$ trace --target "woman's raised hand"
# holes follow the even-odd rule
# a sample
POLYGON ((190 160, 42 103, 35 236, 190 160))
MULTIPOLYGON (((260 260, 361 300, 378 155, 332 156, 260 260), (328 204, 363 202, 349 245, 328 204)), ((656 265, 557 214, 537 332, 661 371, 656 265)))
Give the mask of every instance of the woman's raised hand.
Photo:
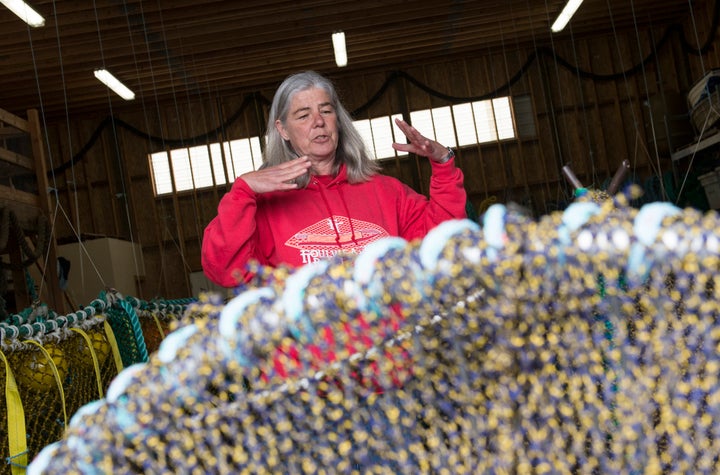
POLYGON ((243 174, 238 177, 243 179, 251 189, 257 193, 264 193, 276 191, 292 190, 298 187, 294 180, 308 172, 311 166, 311 162, 307 156, 302 156, 279 165, 261 169, 243 174))
POLYGON ((448 152, 447 148, 435 141, 427 138, 422 135, 413 127, 406 122, 400 119, 396 119, 395 121, 399 129, 404 133, 408 140, 409 144, 393 143, 392 145, 395 150, 413 153, 418 155, 427 157, 434 161, 441 162, 448 152))

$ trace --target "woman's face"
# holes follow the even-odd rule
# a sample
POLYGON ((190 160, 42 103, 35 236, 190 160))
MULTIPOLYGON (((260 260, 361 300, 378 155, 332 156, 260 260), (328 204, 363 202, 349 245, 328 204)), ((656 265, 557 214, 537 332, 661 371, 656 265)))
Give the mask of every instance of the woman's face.
POLYGON ((335 109, 331 103, 329 95, 323 89, 312 88, 295 93, 291 101, 288 114, 284 124, 278 119, 275 124, 282 137, 290 142, 293 148, 300 156, 307 155, 313 163, 326 161, 331 163, 334 159, 338 141, 337 117, 335 109))

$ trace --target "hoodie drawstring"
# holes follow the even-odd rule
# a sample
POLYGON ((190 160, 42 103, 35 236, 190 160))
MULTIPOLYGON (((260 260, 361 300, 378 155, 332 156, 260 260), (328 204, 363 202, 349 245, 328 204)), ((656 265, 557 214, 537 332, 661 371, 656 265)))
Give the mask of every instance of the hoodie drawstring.
POLYGON ((324 203, 328 212, 329 218, 336 236, 335 239, 338 248, 341 248, 340 241, 340 234, 334 219, 332 210, 329 203, 324 191, 324 186, 315 179, 315 184, 317 185, 324 203))
MULTIPOLYGON (((329 218, 336 236, 335 239, 338 248, 342 249, 342 246, 340 242, 341 236, 334 218, 333 212, 324 190, 324 186, 315 179, 315 184, 317 185, 324 203, 328 212, 329 218)), ((346 214, 349 223, 351 234, 351 238, 354 245, 358 245, 351 216, 342 191, 342 187, 338 186, 338 192, 346 214)))
POLYGON ((345 210, 346 215, 348 219, 349 224, 351 233, 351 238, 353 242, 356 246, 358 245, 355 234, 354 229, 353 221, 350 215, 350 213, 346 202, 344 196, 341 186, 338 186, 338 191, 340 198, 345 210))

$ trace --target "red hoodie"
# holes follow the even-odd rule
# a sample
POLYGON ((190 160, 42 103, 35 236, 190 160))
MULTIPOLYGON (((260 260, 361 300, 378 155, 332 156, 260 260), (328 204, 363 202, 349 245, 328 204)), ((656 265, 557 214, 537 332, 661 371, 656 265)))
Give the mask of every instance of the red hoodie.
POLYGON ((202 246, 202 263, 205 274, 213 281, 225 287, 237 287, 239 277, 246 282, 253 277, 246 264, 255 259, 259 264, 273 267, 283 264, 296 267, 340 253, 357 254, 369 243, 388 236, 397 236, 410 240, 423 237, 431 229, 445 220, 466 218, 466 195, 463 185, 463 175, 452 159, 444 164, 432 163, 429 200, 395 178, 378 174, 365 183, 349 184, 344 164, 336 177, 326 176, 312 176, 308 188, 259 194, 251 190, 244 180, 238 178, 219 204, 218 215, 206 226, 202 246))

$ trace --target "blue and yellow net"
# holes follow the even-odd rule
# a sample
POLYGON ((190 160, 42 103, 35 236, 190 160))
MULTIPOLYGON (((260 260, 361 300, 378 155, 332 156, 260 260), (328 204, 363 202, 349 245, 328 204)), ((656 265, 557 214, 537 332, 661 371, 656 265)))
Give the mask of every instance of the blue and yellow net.
POLYGON ((182 326, 169 335, 147 362, 124 370, 112 383, 105 398, 79 410, 60 441, 46 448, 30 467, 29 473, 250 473, 440 473, 717 473, 720 453, 720 351, 719 215, 654 202, 634 210, 623 195, 601 203, 579 200, 566 210, 534 220, 493 204, 479 223, 453 220, 437 227, 422 241, 408 243, 396 238, 376 242, 357 257, 320 262, 295 271, 267 270, 265 286, 243 290, 227 304, 211 294, 188 306, 182 326))

